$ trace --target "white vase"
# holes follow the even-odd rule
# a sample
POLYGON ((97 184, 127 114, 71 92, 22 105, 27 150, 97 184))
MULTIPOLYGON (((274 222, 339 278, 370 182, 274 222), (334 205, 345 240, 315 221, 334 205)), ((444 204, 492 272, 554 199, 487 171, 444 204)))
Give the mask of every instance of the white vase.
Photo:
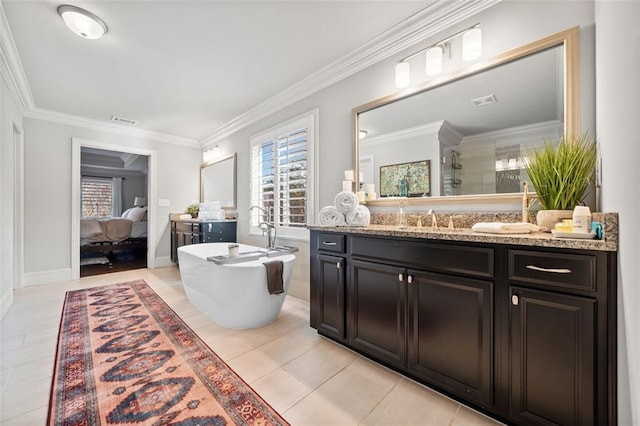
POLYGON ((537 225, 541 227, 541 231, 547 232, 551 232, 552 229, 554 229, 556 223, 560 223, 564 219, 572 219, 573 210, 539 210, 536 216, 537 225))

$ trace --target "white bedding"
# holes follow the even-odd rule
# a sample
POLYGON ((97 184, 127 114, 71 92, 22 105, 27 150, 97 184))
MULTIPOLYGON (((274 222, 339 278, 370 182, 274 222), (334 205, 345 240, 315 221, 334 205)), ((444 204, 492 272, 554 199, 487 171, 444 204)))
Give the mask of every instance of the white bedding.
POLYGON ((90 218, 80 220, 80 245, 86 245, 98 242, 116 242, 123 241, 130 238, 147 238, 147 221, 141 221, 135 222, 128 219, 120 218, 104 218, 100 219, 90 218))

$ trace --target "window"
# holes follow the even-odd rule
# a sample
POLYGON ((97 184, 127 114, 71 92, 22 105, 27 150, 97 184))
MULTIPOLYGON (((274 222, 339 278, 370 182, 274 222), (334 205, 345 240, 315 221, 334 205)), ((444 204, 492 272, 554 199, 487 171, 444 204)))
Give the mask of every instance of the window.
POLYGON ((278 236, 308 239, 307 224, 312 222, 313 202, 313 151, 318 110, 252 137, 251 142, 251 205, 261 207, 269 212, 268 214, 257 209, 251 210, 251 233, 262 233, 259 224, 271 218, 277 230, 278 236))
POLYGON ((112 179, 88 178, 82 178, 81 183, 81 218, 94 217, 110 217, 112 214, 112 179))

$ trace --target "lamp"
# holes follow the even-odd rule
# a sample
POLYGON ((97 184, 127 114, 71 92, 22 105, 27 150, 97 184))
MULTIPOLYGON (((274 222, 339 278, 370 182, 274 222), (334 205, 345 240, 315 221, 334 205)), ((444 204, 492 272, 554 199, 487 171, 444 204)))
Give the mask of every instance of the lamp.
POLYGON ((396 64, 395 71, 395 83, 397 88, 401 88, 408 87, 410 83, 410 69, 409 62, 401 61, 396 64))
POLYGON ((463 35, 462 40, 462 56, 464 61, 471 61, 481 56, 482 50, 482 34, 478 24, 474 25, 456 33, 449 37, 405 57, 396 63, 395 70, 395 75, 396 87, 400 88, 404 88, 410 85, 410 66, 408 61, 416 56, 425 52, 426 60, 426 75, 433 76, 442 72, 443 64, 443 56, 451 57, 451 45, 449 41, 456 37, 463 35))
POLYGON ((98 17, 92 13, 84 9, 70 5, 62 5, 57 8, 57 12, 71 31, 84 38, 91 39, 100 39, 108 30, 107 25, 98 17))
POLYGON ((134 206, 137 207, 143 207, 147 205, 147 198, 145 197, 135 197, 134 202, 134 206))
POLYGON ((443 50, 441 46, 435 46, 426 50, 426 74, 431 76, 436 75, 442 72, 443 64, 443 50))
POLYGON ((464 33, 462 41, 463 41, 463 51, 462 56, 464 61, 471 61, 481 56, 482 50, 482 35, 480 27, 476 27, 470 29, 464 33))

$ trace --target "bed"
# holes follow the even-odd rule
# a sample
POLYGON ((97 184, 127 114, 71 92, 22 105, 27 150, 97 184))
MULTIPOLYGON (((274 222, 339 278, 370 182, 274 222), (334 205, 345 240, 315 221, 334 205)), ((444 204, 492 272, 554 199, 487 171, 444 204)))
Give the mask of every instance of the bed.
POLYGON ((135 207, 124 212, 122 217, 110 218, 85 218, 80 220, 80 253, 99 252, 105 252, 123 250, 139 250, 147 248, 147 232, 146 207, 135 207))

